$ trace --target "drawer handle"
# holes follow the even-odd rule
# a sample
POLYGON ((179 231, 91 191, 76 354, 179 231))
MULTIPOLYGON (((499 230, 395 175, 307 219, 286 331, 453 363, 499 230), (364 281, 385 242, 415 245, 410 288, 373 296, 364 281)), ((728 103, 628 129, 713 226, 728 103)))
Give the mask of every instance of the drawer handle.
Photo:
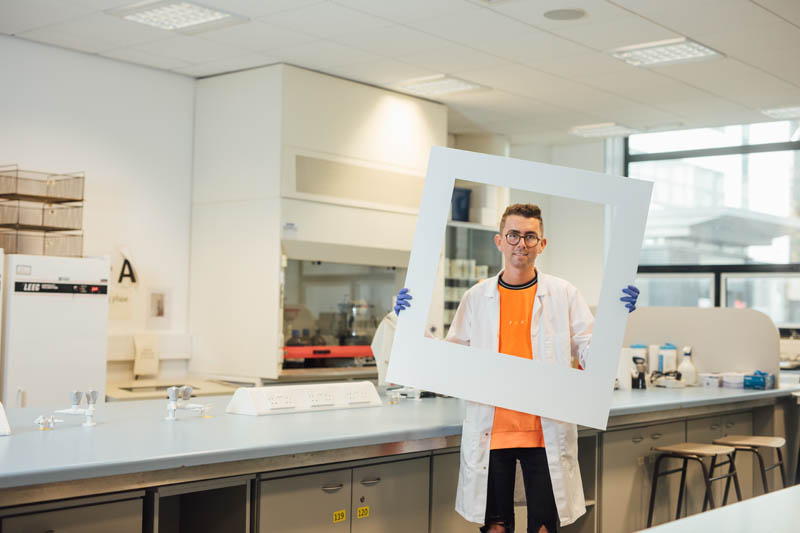
POLYGON ((711 430, 715 430, 720 428, 720 425, 718 424, 712 424, 710 427, 711 430))
POLYGON ((643 441, 645 439, 642 437, 633 437, 632 440, 633 443, 636 444, 637 444, 643 441))
POLYGON ((381 480, 381 478, 377 478, 366 480, 362 480, 361 483, 362 485, 369 486, 377 485, 381 480))
POLYGON ((731 428, 735 426, 735 422, 728 422, 725 424, 726 428, 731 428))
POLYGON ((328 485, 321 487, 322 490, 329 493, 332 493, 342 489, 344 485, 340 483, 341 484, 329 485, 328 485))
POLYGON ((651 435, 651 437, 653 440, 657 440, 661 438, 663 435, 660 433, 655 433, 651 435))

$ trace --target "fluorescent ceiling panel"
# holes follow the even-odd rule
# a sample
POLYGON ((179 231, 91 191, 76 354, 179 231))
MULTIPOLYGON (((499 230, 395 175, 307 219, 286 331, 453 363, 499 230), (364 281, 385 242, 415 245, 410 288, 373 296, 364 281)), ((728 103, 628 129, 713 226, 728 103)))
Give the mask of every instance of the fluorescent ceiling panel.
POLYGON ((718 52, 697 42, 684 38, 677 38, 634 45, 618 48, 610 51, 611 55, 634 66, 644 66, 663 65, 719 58, 724 56, 718 52))
POLYGON ((583 137, 613 137, 626 136, 634 133, 638 133, 638 131, 628 127, 611 122, 606 123, 601 123, 576 126, 570 129, 570 134, 583 137))
POLYGON ((419 96, 428 97, 432 97, 483 88, 482 86, 474 83, 444 75, 437 75, 410 80, 400 85, 397 90, 419 96))
POLYGON ((793 106, 791 107, 787 107, 767 109, 761 111, 763 114, 775 119, 785 119, 800 118, 800 106, 793 106))
POLYGON ((245 17, 188 2, 172 0, 159 0, 142 2, 128 6, 107 11, 108 14, 120 17, 126 20, 143 24, 165 30, 191 34, 207 31, 244 22, 249 20, 245 17))

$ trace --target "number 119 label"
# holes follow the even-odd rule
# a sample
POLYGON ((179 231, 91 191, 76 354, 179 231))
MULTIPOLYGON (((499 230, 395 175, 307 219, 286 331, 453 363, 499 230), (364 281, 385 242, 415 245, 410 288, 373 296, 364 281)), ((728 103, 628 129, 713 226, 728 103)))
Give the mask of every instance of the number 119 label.
POLYGON ((345 521, 346 517, 346 511, 344 510, 340 510, 338 511, 334 511, 333 516, 333 523, 336 523, 345 521))

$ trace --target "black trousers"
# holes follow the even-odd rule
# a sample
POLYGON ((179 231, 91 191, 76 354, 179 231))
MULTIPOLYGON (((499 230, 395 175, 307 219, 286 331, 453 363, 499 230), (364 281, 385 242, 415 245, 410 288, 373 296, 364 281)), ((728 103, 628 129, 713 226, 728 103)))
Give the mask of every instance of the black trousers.
POLYGON ((513 448, 505 449, 491 450, 490 455, 488 478, 487 502, 484 527, 480 530, 486 532, 491 524, 502 524, 509 533, 514 532, 514 490, 517 460, 520 462, 524 483, 527 503, 528 533, 537 533, 543 525, 549 533, 557 532, 558 514, 544 448, 513 448))

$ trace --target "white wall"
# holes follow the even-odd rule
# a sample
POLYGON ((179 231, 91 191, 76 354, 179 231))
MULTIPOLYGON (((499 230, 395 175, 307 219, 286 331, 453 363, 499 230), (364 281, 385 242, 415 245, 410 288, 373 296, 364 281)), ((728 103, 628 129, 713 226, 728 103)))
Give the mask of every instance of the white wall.
MULTIPOLYGON (((580 290, 589 305, 596 305, 599 299, 604 261, 604 205, 516 191, 512 191, 511 202, 537 202, 542 207, 545 230, 548 245, 540 260, 542 270, 568 280, 580 290)), ((545 146, 541 145, 511 145, 511 157, 600 172, 604 172, 605 153, 603 140, 577 144, 545 146)))
POLYGON ((20 168, 55 172, 86 171, 84 222, 84 255, 114 255, 117 246, 127 246, 133 257, 139 286, 134 299, 134 314, 130 320, 109 322, 112 332, 131 332, 146 328, 147 287, 168 287, 169 330, 186 331, 187 317, 194 80, 190 78, 0 35, 0 61, 3 81, 0 85, 0 164, 18 164, 20 168))

